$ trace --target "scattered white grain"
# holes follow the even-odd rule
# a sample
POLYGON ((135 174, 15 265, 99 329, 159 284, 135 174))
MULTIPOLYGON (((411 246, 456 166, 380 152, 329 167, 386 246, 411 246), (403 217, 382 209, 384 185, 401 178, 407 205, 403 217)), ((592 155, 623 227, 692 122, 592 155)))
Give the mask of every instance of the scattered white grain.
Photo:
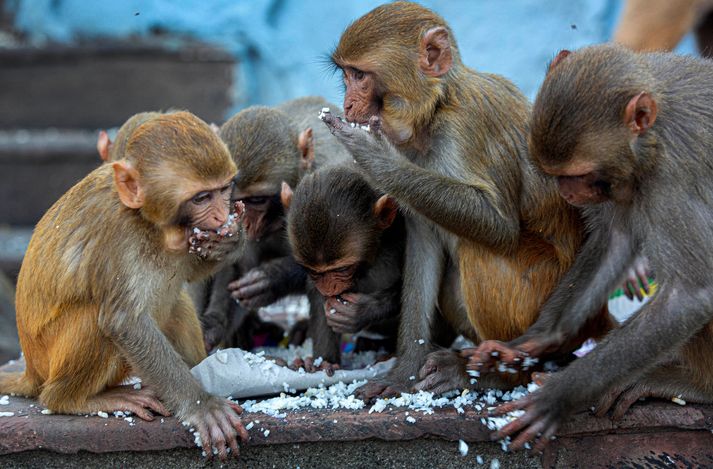
POLYGON ((421 345, 425 344, 425 340, 423 339, 418 339, 418 343, 421 345))
POLYGON ((670 400, 673 400, 671 401, 679 405, 683 406, 687 404, 686 401, 681 398, 681 395, 677 395, 679 396, 674 397, 670 400))
POLYGON ((482 465, 484 462, 483 457, 479 455, 476 455, 476 461, 478 465, 482 465))
POLYGON ((135 383, 133 386, 134 389, 137 390, 141 390, 142 388, 142 387, 141 383, 135 383))
POLYGON ((492 460, 490 465, 490 469, 500 469, 500 463, 498 459, 497 458, 492 460))
POLYGON ((334 308, 330 308, 329 312, 330 314, 334 314, 336 313, 336 309, 334 308))
POLYGON ((109 417, 108 413, 101 411, 97 412, 97 414, 98 416, 105 419, 109 417))
POLYGON ((5 396, 0 397, 0 405, 9 405, 9 396, 7 395, 3 395, 5 396))
POLYGON ((416 377, 412 375, 412 376, 409 377, 409 380, 413 381, 414 379, 415 381, 416 377))
POLYGON ((323 362, 323 357, 320 356, 315 359, 313 363, 315 367, 319 367, 323 362))
POLYGON ((460 453, 462 457, 464 457, 468 454, 469 448, 466 442, 462 440, 459 440, 459 446, 458 448, 460 453))
POLYGON ((254 427, 254 422, 250 421, 252 422, 249 422, 245 427, 245 429, 249 431, 250 430, 254 427))
POLYGON ((413 424, 416 423, 416 419, 414 417, 410 416, 408 416, 407 418, 406 416, 406 421, 413 424))
POLYGON ((263 433, 264 437, 268 437, 270 433, 270 430, 265 430, 263 433))
POLYGON ((13 412, 0 412, 0 417, 11 417, 15 415, 15 413, 13 412))
POLYGON ((43 409, 41 412, 42 414, 47 415, 52 415, 53 413, 54 412, 49 409, 43 409))

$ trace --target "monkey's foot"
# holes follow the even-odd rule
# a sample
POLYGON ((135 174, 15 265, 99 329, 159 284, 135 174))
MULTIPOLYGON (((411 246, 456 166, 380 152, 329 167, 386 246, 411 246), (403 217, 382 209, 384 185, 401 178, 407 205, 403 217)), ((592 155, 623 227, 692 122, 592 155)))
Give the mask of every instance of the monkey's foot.
POLYGON ((382 378, 383 379, 369 381, 355 391, 355 396, 359 399, 369 402, 377 398, 395 397, 410 391, 410 389, 408 385, 398 383, 382 378))
POLYGON ((134 413, 138 417, 147 421, 151 421, 155 419, 150 410, 164 416, 170 416, 170 413, 159 399, 154 391, 149 387, 142 387, 137 389, 132 386, 120 386, 106 390, 95 397, 90 405, 98 411, 111 412, 121 411, 134 413))
POLYGON ((295 370, 302 368, 307 372, 311 373, 323 371, 330 377, 334 375, 335 371, 340 369, 340 364, 332 363, 319 357, 315 359, 311 356, 303 359, 301 358, 295 358, 289 368, 295 370))
POLYGON ((660 381, 648 377, 632 385, 619 387, 606 393, 594 408, 594 414, 599 417, 603 417, 611 408, 611 420, 620 420, 631 406, 640 399, 649 398, 658 398, 674 402, 680 405, 684 405, 688 402, 705 403, 713 403, 713 397, 696 389, 684 379, 677 381, 665 377, 660 381))
POLYGON ((419 377, 420 381, 414 386, 415 390, 429 391, 438 394, 455 389, 469 388, 470 381, 465 370, 466 360, 456 352, 445 350, 440 350, 429 354, 424 365, 419 372, 419 377))
POLYGON ((469 371, 478 372, 498 371, 502 373, 506 372, 510 372, 516 368, 520 368, 526 370, 537 362, 537 358, 530 358, 529 353, 502 342, 494 340, 488 340, 483 342, 476 348, 469 348, 461 350, 461 356, 467 359, 466 367, 469 371))

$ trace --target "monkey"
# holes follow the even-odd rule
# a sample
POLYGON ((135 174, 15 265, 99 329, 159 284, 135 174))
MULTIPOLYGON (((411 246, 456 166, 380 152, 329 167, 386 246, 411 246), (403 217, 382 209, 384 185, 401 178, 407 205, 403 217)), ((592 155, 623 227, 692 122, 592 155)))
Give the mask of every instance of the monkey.
MULTIPOLYGON (((572 262, 584 236, 581 215, 558 196, 555 183, 536 171, 528 157, 526 137, 530 105, 513 83, 500 76, 475 71, 463 65, 453 34, 444 19, 418 4, 397 2, 379 6, 347 27, 331 57, 345 82, 344 110, 348 125, 332 113, 323 113, 324 122, 349 151, 375 187, 393 197, 404 211, 407 230, 397 363, 386 378, 373 381, 359 389, 359 396, 392 395, 413 388, 438 392, 471 385, 465 370, 465 359, 452 352, 437 350, 431 336, 431 325, 445 319, 455 331, 476 343, 490 339, 517 338, 535 321, 542 304, 572 262), (410 376, 422 378, 414 387, 410 376)), ((585 337, 600 335, 612 325, 606 309, 557 351, 573 351, 585 337)))
POLYGON ((318 116, 321 108, 340 109, 322 97, 304 97, 286 102, 276 108, 254 106, 241 111, 221 126, 219 132, 239 170, 235 180, 234 198, 243 202, 246 208, 244 221, 246 241, 240 258, 227 265, 205 284, 192 285, 193 296, 203 323, 206 346, 209 350, 220 344, 226 347, 252 348, 256 332, 266 332, 278 342, 282 335, 271 323, 262 323, 255 312, 259 307, 266 306, 289 294, 305 293, 306 273, 293 259, 285 232, 285 217, 280 195, 282 181, 295 188, 304 175, 322 166, 346 161, 350 158, 346 151, 320 122, 318 116))
POLYGON ((594 404, 595 415, 603 416, 611 409, 614 420, 621 417, 640 397, 674 398, 703 403, 713 402, 713 279, 710 274, 713 263, 706 253, 713 248, 713 196, 710 157, 713 146, 713 62, 667 53, 636 54, 618 45, 597 45, 571 52, 561 51, 547 74, 534 103, 529 140, 531 157, 542 170, 556 180, 562 199, 583 209, 592 232, 572 266, 543 307, 540 317, 527 336, 558 339, 590 318, 611 289, 626 273, 626 261, 642 255, 650 261, 659 285, 654 297, 620 327, 612 331, 594 350, 549 378, 539 390, 519 401, 502 407, 499 412, 521 409, 525 414, 500 430, 498 436, 514 436, 512 448, 521 448, 528 440, 535 440, 534 448, 541 449, 571 413, 594 404))
POLYGON ((243 238, 240 224, 243 208, 238 202, 231 209, 229 200, 236 168, 225 146, 205 123, 187 111, 149 117, 131 130, 120 158, 100 166, 75 185, 53 205, 37 224, 19 273, 16 295, 17 326, 26 364, 24 373, 0 373, 0 392, 36 397, 42 405, 58 413, 75 414, 129 410, 144 420, 154 420, 150 410, 165 416, 171 414, 196 429, 210 458, 214 446, 223 460, 229 449, 238 454, 237 436, 246 441, 247 433, 240 421, 237 403, 206 393, 188 370, 206 357, 197 316, 183 283, 209 275, 243 238), (145 387, 119 386, 128 376, 139 376, 145 387))
MULTIPOLYGON (((346 164, 324 168, 304 177, 294 192, 286 182, 282 185, 281 200, 287 211, 287 234, 295 261, 303 267, 309 276, 310 324, 309 332, 313 339, 313 356, 323 358, 321 368, 331 372, 329 365, 340 363, 340 338, 342 333, 356 333, 363 330, 377 333, 386 337, 386 347, 389 352, 395 349, 401 301, 401 275, 403 260, 405 229, 395 201, 372 188, 357 168, 346 164)), ((298 361, 295 366, 304 366, 307 371, 315 371, 312 358, 298 361)))

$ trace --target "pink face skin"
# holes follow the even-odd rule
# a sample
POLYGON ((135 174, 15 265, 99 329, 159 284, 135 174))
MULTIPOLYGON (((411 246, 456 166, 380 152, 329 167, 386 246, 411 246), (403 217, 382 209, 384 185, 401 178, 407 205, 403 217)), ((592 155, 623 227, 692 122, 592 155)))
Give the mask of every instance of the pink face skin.
POLYGON ((376 90, 376 85, 373 74, 351 67, 344 67, 343 72, 346 89, 344 103, 345 118, 350 122, 362 124, 366 124, 371 116, 378 116, 380 112, 380 106, 376 90))

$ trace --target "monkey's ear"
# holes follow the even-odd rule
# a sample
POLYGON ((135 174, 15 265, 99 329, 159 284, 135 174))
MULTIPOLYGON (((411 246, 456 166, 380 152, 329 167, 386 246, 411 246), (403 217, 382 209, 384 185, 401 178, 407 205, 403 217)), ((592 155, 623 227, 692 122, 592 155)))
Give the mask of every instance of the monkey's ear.
POLYGON ((287 183, 283 181, 281 185, 281 191, 280 196, 281 202, 283 206, 286 210, 289 209, 291 202, 293 194, 293 190, 291 188, 287 183))
POLYGON ((571 51, 567 50, 561 50, 557 55, 550 63, 548 68, 548 72, 552 71, 556 66, 560 64, 563 60, 571 54, 571 51))
POLYGON ((383 230, 391 226, 398 212, 398 206, 395 199, 387 195, 382 195, 374 205, 373 211, 376 218, 379 229, 383 230))
POLYGON ((309 127, 300 133, 298 139, 298 146, 301 156, 300 166, 302 170, 307 170, 311 169, 314 159, 314 150, 313 133, 312 128, 309 127))
POLYGON ((642 134, 652 126, 656 118, 657 112, 657 105, 655 100, 646 92, 642 92, 630 99, 627 105, 624 114, 624 123, 630 130, 634 136, 638 136, 642 134))
POLYGON ((131 164, 125 161, 119 161, 112 164, 114 172, 114 181, 120 199, 123 204, 129 208, 136 209, 141 208, 144 203, 144 193, 139 181, 139 175, 137 170, 131 166, 131 164))
POLYGON ((431 29, 426 32, 421 40, 419 55, 419 66, 421 70, 425 75, 433 77, 439 77, 445 74, 451 69, 453 62, 449 34, 446 28, 442 27, 437 27, 431 29))
POLYGON ((101 130, 98 137, 97 144, 97 149, 101 159, 105 162, 109 160, 109 151, 112 144, 107 132, 105 130, 101 130))

